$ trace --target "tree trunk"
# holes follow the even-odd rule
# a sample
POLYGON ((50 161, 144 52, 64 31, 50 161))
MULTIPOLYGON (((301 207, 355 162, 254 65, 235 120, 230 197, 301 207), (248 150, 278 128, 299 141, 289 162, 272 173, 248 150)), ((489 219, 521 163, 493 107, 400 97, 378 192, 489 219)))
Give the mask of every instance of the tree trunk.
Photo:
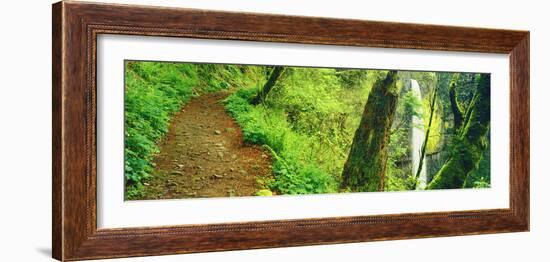
POLYGON ((416 184, 417 186, 415 187, 418 187, 418 177, 419 177, 422 170, 424 158, 425 158, 426 150, 432 124, 433 117, 435 106, 436 99, 437 97, 438 85, 435 85, 435 87, 431 103, 429 120, 427 129, 426 130, 424 139, 421 150, 420 157, 420 158, 417 171, 415 175, 415 179, 417 180, 416 184))
MULTIPOLYGON (((475 95, 470 98, 467 104, 468 104, 468 108, 465 114, 464 115, 463 121, 463 125, 469 121, 473 107, 471 106, 473 103, 475 95)), ((471 81, 475 81, 475 76, 470 80, 471 81)), ((461 133, 459 134, 462 134, 462 129, 458 129, 461 133)), ((463 128, 463 127, 464 126, 460 127, 463 128)))
POLYGON ((450 103, 453 115, 454 123, 454 128, 455 130, 459 130, 461 128, 463 120, 463 113, 458 104, 456 93, 456 85, 458 81, 458 78, 459 74, 453 74, 452 79, 450 85, 449 98, 450 96, 450 103))
POLYGON ((383 191, 384 187, 384 180, 388 155, 387 148, 389 141, 390 133, 398 98, 400 86, 397 82, 397 71, 389 71, 384 79, 378 80, 374 85, 370 93, 362 115, 360 124, 355 134, 348 158, 343 168, 341 188, 348 188, 354 191, 383 191))
POLYGON ((470 115, 466 122, 463 124, 463 128, 459 138, 451 151, 451 156, 434 177, 430 184, 428 185, 428 189, 438 189, 461 188, 468 175, 471 171, 475 170, 480 161, 487 146, 486 137, 489 129, 490 121, 490 74, 482 74, 478 86, 477 90, 469 109, 470 115))
POLYGON ((257 105, 261 102, 266 98, 268 94, 275 85, 277 81, 284 71, 285 67, 280 66, 276 66, 272 71, 270 76, 267 82, 266 83, 257 95, 252 99, 251 104, 256 105, 257 105))

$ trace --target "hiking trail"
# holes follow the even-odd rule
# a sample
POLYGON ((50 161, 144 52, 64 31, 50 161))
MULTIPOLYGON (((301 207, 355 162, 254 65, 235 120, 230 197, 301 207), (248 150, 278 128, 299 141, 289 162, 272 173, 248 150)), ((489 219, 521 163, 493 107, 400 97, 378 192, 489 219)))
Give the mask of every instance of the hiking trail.
POLYGON ((209 93, 193 98, 186 104, 172 117, 168 133, 160 143, 160 151, 153 161, 155 166, 150 179, 144 183, 144 199, 168 199, 214 197, 243 196, 252 196, 257 191, 261 189, 265 179, 271 178, 272 161, 269 153, 257 146, 243 143, 242 129, 226 111, 221 101, 231 94, 228 90, 224 90, 216 92, 209 93))

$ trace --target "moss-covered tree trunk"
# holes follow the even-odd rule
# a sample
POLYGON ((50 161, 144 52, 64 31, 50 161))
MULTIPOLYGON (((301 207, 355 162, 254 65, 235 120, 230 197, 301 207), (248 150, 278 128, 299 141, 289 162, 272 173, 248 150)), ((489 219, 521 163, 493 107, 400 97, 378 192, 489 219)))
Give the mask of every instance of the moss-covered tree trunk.
POLYGON ((362 115, 360 124, 355 134, 349 155, 343 170, 341 187, 345 189, 348 188, 354 191, 382 191, 384 188, 384 180, 388 155, 387 148, 389 141, 391 127, 393 120, 398 99, 399 89, 397 71, 389 71, 384 79, 378 80, 374 85, 370 93, 362 115))
POLYGON ((459 74, 455 73, 454 75, 453 73, 452 79, 450 85, 449 93, 450 103, 453 115, 454 124, 454 128, 455 130, 459 130, 461 128, 464 116, 462 110, 461 110, 457 100, 456 87, 457 82, 458 80, 459 74))
POLYGON ((256 105, 263 101, 267 96, 268 94, 275 85, 280 76, 283 74, 285 67, 280 66, 276 66, 271 73, 269 79, 257 95, 252 99, 251 104, 256 105))
POLYGON ((477 91, 469 108, 470 116, 466 118, 467 122, 463 123, 463 127, 456 142, 453 146, 450 157, 434 177, 428 186, 428 189, 438 189, 461 188, 469 173, 475 170, 480 161, 487 146, 486 139, 490 124, 490 74, 482 74, 479 81, 477 91))

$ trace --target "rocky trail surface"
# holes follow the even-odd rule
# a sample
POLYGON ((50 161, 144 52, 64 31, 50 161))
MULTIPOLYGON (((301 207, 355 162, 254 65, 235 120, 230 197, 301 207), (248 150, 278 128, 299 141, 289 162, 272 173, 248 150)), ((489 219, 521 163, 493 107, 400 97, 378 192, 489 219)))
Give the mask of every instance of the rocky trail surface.
POLYGON ((268 153, 257 146, 243 143, 242 131, 232 117, 228 115, 220 101, 227 97, 230 93, 226 90, 202 95, 193 99, 173 116, 168 134, 160 144, 160 153, 154 158, 155 168, 151 177, 145 184, 144 195, 143 199, 166 199, 239 196, 249 196, 253 195, 262 188, 262 183, 271 176, 271 159, 268 153))

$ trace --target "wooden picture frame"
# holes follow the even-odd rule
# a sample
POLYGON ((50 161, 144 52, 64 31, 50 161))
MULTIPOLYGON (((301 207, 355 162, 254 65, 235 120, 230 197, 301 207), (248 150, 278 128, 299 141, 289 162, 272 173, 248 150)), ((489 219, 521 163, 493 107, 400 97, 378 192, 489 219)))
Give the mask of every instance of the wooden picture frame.
POLYGON ((174 8, 105 4, 65 1, 53 4, 53 78, 52 83, 53 171, 53 257, 61 261, 214 251, 309 245, 494 233, 529 231, 529 32, 491 29, 367 21, 212 11, 174 8), (114 229, 98 229, 96 223, 96 43, 98 34, 113 34, 239 40, 372 47, 475 52, 508 54, 510 59, 510 208, 470 211, 421 213, 253 222, 114 229))

